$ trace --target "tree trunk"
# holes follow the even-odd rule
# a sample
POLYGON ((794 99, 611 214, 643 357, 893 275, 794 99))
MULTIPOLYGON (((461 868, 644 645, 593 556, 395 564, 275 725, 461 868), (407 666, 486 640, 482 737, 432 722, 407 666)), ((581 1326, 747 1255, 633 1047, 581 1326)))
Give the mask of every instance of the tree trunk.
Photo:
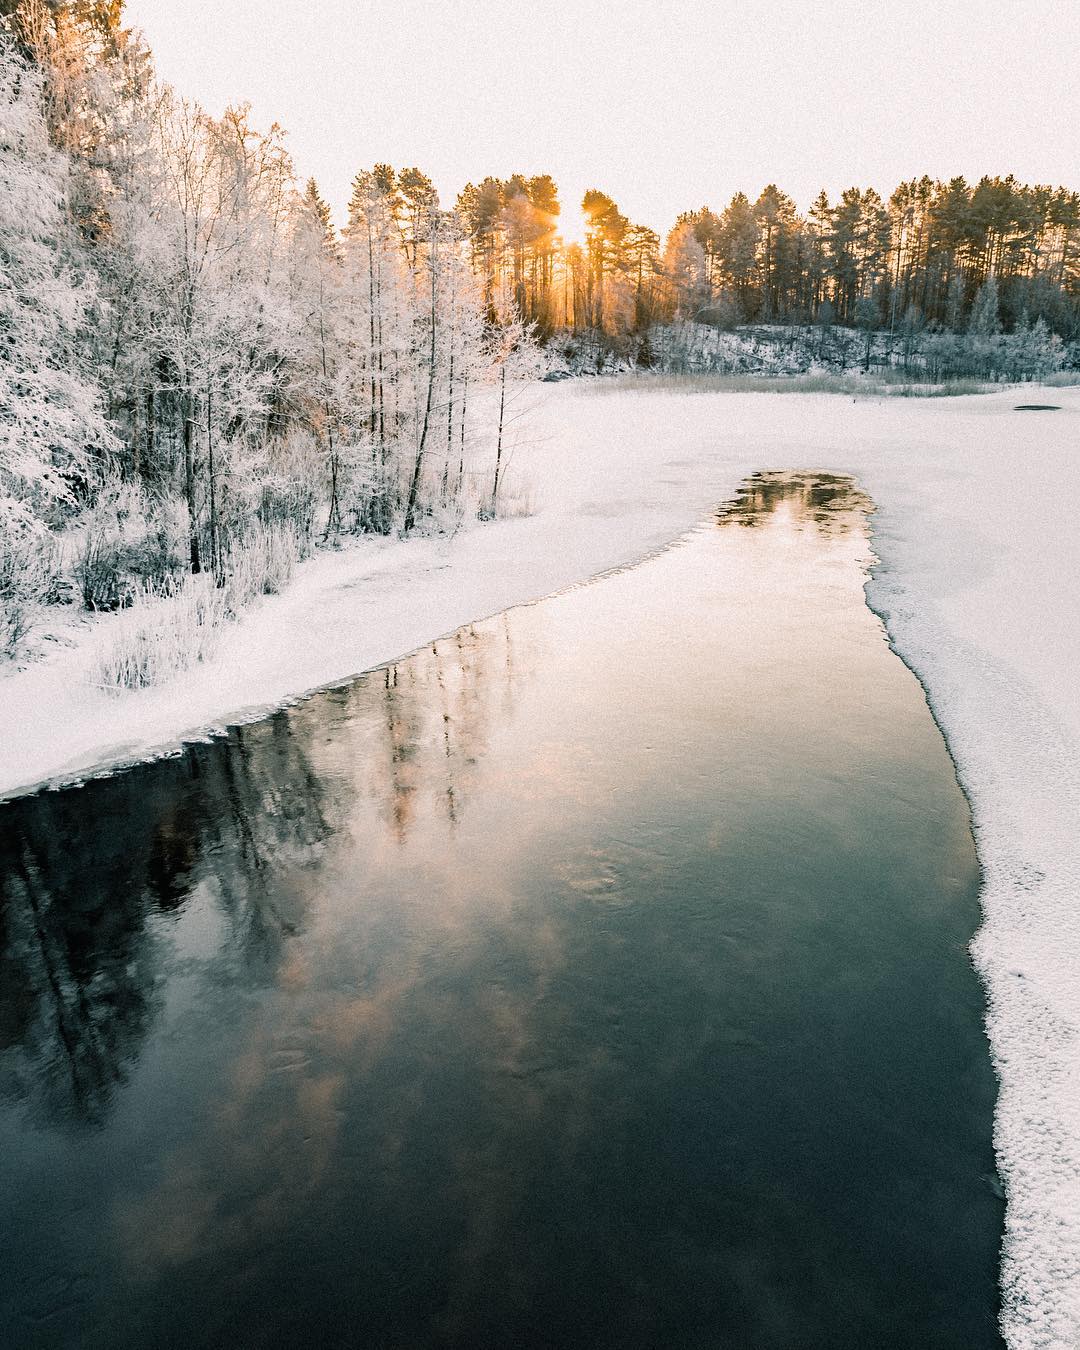
POLYGON ((327 523, 323 538, 325 542, 332 530, 336 533, 341 533, 341 517, 338 490, 338 459, 333 434, 333 429, 329 405, 324 401, 324 412, 326 417, 330 471, 330 498, 327 523))
POLYGON ((453 442, 454 380, 456 322, 456 277, 451 269, 451 298, 448 381, 447 444, 443 476, 442 490, 444 502, 447 498, 453 442))
POLYGON ((461 407, 459 458, 457 485, 457 492, 461 493, 463 486, 467 407, 468 381, 468 372, 467 367, 463 383, 461 407))
MULTIPOLYGON (((334 440, 332 412, 327 392, 329 386, 326 337, 324 320, 325 310, 325 291, 320 283, 320 317, 319 322, 321 365, 323 381, 323 405, 328 446, 330 470, 330 499, 326 529, 323 537, 325 541, 332 529, 339 533, 341 528, 340 507, 338 496, 338 469, 337 454, 334 440)), ((373 389, 372 414, 374 416, 374 391, 373 389)))
POLYGON ((223 576, 218 540, 216 501, 216 484, 212 421, 212 408, 210 384, 208 379, 206 396, 208 464, 210 557, 211 571, 217 583, 222 584, 223 576))
POLYGON ((437 258, 436 244, 433 238, 430 261, 431 275, 430 307, 429 312, 430 338, 426 400, 421 435, 418 443, 407 503, 404 526, 405 532, 411 531, 415 526, 419 490, 427 437, 429 428, 436 372, 436 338, 437 326, 436 303, 436 280, 437 258))
POLYGON ((491 507, 491 518, 495 518, 497 511, 497 500, 500 483, 504 420, 506 375, 506 363, 504 359, 501 372, 499 416, 495 467, 491 507))
POLYGON ((154 392, 152 388, 145 393, 145 434, 143 463, 144 473, 147 477, 153 472, 155 452, 155 423, 156 413, 154 392))
POLYGON ((450 463, 452 455, 453 431, 454 389, 454 350, 451 336, 451 345, 449 361, 448 382, 447 446, 442 488, 445 500, 448 490, 450 463))
POLYGON ((380 439, 377 430, 378 411, 377 406, 375 283, 374 276, 374 254, 371 222, 369 216, 367 224, 368 258, 369 323, 370 402, 369 427, 372 443, 371 449, 372 463, 372 498, 377 495, 379 488, 379 465, 378 446, 380 439))
POLYGON ((202 570, 199 544, 197 514, 195 495, 195 479, 193 443, 194 429, 190 393, 186 391, 183 398, 183 443, 185 486, 185 497, 189 514, 190 572, 197 575, 202 570))

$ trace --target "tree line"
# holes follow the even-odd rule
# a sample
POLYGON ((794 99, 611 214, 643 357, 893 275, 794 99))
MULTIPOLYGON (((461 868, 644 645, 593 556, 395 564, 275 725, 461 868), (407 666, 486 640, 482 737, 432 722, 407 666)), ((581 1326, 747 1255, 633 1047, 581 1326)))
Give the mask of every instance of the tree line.
POLYGON ((738 324, 828 322, 895 329, 912 320, 956 333, 968 327, 980 287, 994 278, 1003 326, 1042 319, 1052 331, 1071 338, 1080 333, 1080 194, 1062 187, 1028 186, 1010 177, 984 178, 972 186, 961 176, 942 183, 925 176, 900 184, 886 200, 873 188, 848 188, 834 204, 823 190, 805 214, 773 183, 752 200, 740 191, 721 212, 706 206, 682 213, 662 245, 657 232, 627 219, 610 196, 593 188, 581 201, 586 227, 585 243, 564 242, 559 234, 560 201, 552 178, 515 176, 468 185, 458 198, 458 212, 468 226, 472 263, 484 279, 486 297, 513 304, 543 331, 602 329, 612 334, 644 332, 650 325, 694 317, 722 327, 738 324))

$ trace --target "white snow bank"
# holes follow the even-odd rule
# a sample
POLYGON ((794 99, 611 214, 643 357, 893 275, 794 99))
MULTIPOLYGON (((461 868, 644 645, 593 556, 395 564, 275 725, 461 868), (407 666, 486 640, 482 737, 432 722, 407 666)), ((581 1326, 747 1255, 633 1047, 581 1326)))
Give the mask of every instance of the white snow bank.
POLYGON ((854 473, 878 503, 874 545, 881 561, 867 590, 901 654, 925 684, 973 807, 986 884, 976 954, 990 997, 989 1030, 1002 1086, 995 1138, 1008 1201, 1003 1279, 1006 1335, 1014 1347, 1080 1347, 1080 680, 1080 526, 1080 389, 1024 390, 960 399, 851 399, 826 395, 614 392, 578 384, 552 387, 515 467, 535 487, 536 515, 463 533, 451 541, 363 542, 304 564, 286 595, 266 600, 231 630, 213 661, 156 690, 112 695, 87 685, 92 649, 110 622, 85 623, 51 659, 0 682, 0 793, 166 750, 181 740, 401 655, 462 623, 542 595, 646 554, 678 536, 756 469, 824 469, 854 473), (1057 412, 1013 412, 1020 401, 1063 404, 1057 412))

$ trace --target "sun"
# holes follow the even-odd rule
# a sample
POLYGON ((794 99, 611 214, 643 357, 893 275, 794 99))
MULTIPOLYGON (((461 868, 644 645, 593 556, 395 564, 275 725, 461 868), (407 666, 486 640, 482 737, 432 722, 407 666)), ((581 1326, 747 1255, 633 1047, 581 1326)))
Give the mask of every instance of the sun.
POLYGON ((566 246, 573 245, 584 246, 587 241, 587 224, 585 216, 579 206, 575 204, 562 206, 558 220, 558 227, 557 232, 566 246))

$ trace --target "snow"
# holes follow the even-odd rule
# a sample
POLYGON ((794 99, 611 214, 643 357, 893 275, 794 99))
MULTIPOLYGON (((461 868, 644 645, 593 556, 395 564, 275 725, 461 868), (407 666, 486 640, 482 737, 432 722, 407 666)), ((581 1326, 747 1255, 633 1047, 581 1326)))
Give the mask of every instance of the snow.
POLYGON ((1080 389, 1025 389, 957 399, 848 399, 837 395, 637 392, 601 381, 544 386, 544 401, 512 468, 532 489, 536 513, 437 540, 363 541, 304 563, 286 594, 263 601, 230 630, 213 661, 156 690, 115 695, 88 685, 94 643, 106 638, 111 619, 87 621, 59 632, 53 656, 0 681, 0 792, 11 793, 170 750, 179 743, 399 656, 460 625, 638 559, 674 540, 758 469, 819 469, 853 473, 875 500, 874 545, 879 560, 866 591, 899 653, 922 680, 972 805, 984 880, 984 922, 973 949, 989 995, 988 1028, 1001 1087, 995 1141, 1008 1200, 1003 1271, 1005 1335, 1016 1348, 1080 1346, 1080 632, 1076 580, 1080 567, 1080 389), (1020 401, 1062 405, 1054 412, 1014 412, 1020 401))

